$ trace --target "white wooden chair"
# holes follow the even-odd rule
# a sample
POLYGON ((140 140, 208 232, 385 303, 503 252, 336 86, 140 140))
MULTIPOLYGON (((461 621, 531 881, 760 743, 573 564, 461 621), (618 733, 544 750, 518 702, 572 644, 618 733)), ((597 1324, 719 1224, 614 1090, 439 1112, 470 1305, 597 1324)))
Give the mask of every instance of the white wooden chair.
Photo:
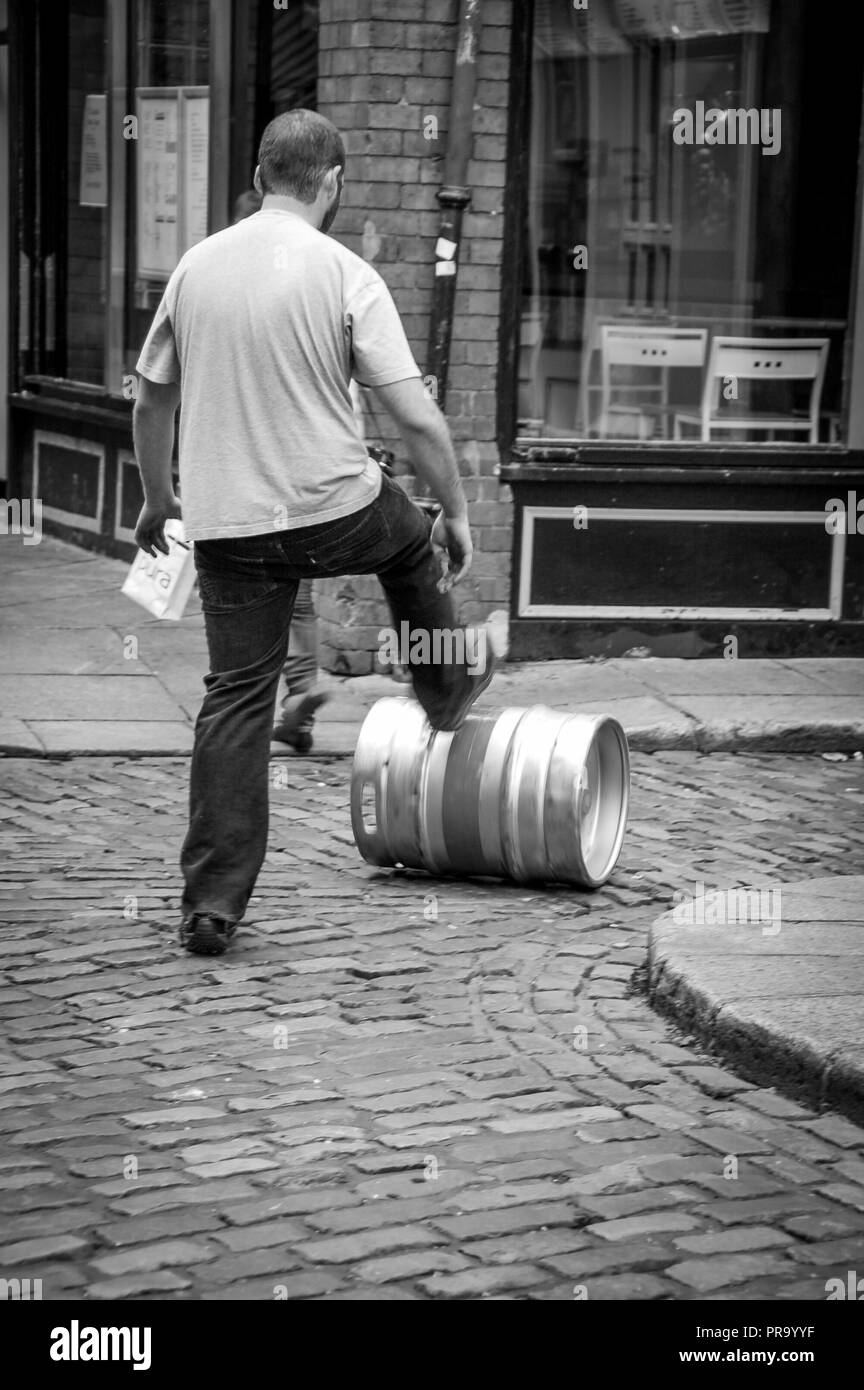
POLYGON ((818 443, 821 394, 826 370, 829 342, 827 338, 774 339, 719 336, 713 339, 699 413, 675 412, 674 436, 677 441, 683 439, 682 426, 699 429, 701 442, 709 442, 714 431, 765 431, 771 440, 777 430, 807 433, 810 444, 818 443), (728 394, 738 381, 810 381, 809 405, 806 412, 784 413, 735 407, 735 396, 728 394), (721 409, 721 400, 730 403, 721 409))
MULTIPOLYGON (((634 319, 632 315, 626 315, 611 307, 605 306, 593 313, 586 311, 583 354, 580 372, 578 426, 584 437, 589 437, 592 427, 597 427, 592 414, 592 403, 595 398, 599 401, 602 387, 599 361, 595 364, 601 350, 601 331, 604 326, 622 326, 628 328, 646 326, 657 329, 664 326, 671 326, 668 319, 657 320, 634 319)), ((599 420, 599 404, 597 408, 599 420)))
POLYGON ((669 400, 669 375, 672 368, 704 369, 707 344, 707 329, 674 327, 662 325, 606 325, 600 327, 601 377, 601 408, 599 432, 601 438, 609 438, 612 415, 622 417, 622 425, 632 416, 630 433, 635 429, 641 439, 653 433, 652 416, 667 416, 677 409, 669 400), (612 403, 613 392, 636 394, 639 398, 635 404, 612 403), (616 383, 613 379, 614 368, 629 368, 631 380, 616 383), (633 381, 634 369, 646 369, 650 374, 647 381, 633 381))

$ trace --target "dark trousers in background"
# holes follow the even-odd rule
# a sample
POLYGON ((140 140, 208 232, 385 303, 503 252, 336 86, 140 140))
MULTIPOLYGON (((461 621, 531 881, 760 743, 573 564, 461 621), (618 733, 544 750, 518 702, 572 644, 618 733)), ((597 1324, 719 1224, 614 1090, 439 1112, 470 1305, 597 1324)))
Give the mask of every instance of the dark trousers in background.
MULTIPOLYGON (((378 498, 364 509, 328 523, 240 538, 195 542, 194 550, 211 663, 204 700, 196 724, 190 783, 190 821, 180 860, 184 878, 183 915, 206 913, 237 922, 242 918, 266 852, 268 828, 268 775, 271 733, 280 676, 286 656, 293 609, 299 581, 328 575, 377 574, 387 597, 397 635, 402 622, 429 632, 455 628, 451 596, 439 592, 440 565, 429 542, 430 519, 385 475, 378 498)), ((445 719, 469 687, 468 666, 463 662, 411 665, 415 693, 433 725, 445 719)))
POLYGON ((283 668, 283 675, 286 691, 280 706, 282 718, 287 718, 291 716, 303 695, 312 690, 317 683, 319 660, 318 624, 311 579, 300 579, 298 586, 293 611, 287 656, 283 668))

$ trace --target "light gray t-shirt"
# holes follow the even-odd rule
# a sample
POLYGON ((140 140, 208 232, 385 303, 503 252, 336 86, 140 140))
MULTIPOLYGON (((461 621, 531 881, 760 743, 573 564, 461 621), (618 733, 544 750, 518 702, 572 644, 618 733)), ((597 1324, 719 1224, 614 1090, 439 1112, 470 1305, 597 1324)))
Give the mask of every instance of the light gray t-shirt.
POLYGON ((293 213, 278 209, 263 209, 235 225, 207 238, 185 253, 169 281, 137 363, 137 371, 150 381, 181 383, 179 462, 184 529, 191 540, 244 536, 326 522, 367 506, 381 487, 380 467, 368 457, 352 406, 349 379, 372 387, 420 376, 392 298, 379 274, 358 256, 293 213))

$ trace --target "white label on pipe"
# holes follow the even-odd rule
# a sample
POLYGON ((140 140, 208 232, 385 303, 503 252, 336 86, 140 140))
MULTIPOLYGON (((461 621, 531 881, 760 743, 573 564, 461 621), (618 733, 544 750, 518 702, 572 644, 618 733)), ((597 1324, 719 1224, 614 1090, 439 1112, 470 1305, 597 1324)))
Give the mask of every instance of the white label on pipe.
POLYGON ((439 237, 435 249, 436 256, 448 261, 453 260, 458 248, 458 244, 443 237, 439 237))
POLYGON ((456 274, 456 264, 452 261, 437 261, 435 267, 435 276, 450 276, 456 274))

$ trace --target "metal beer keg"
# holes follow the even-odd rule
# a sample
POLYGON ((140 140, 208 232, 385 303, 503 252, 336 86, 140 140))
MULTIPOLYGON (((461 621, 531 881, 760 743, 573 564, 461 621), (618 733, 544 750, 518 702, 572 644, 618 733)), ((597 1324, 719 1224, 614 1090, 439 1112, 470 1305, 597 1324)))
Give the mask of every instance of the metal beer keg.
POLYGON ((420 868, 437 875, 502 875, 522 882, 552 880, 598 888, 612 873, 622 846, 629 800, 629 756, 624 730, 612 717, 562 714, 541 706, 508 709, 497 715, 470 715, 458 732, 433 732, 416 700, 386 697, 373 706, 362 725, 354 758, 351 787, 352 830, 363 859, 375 865, 420 868))

